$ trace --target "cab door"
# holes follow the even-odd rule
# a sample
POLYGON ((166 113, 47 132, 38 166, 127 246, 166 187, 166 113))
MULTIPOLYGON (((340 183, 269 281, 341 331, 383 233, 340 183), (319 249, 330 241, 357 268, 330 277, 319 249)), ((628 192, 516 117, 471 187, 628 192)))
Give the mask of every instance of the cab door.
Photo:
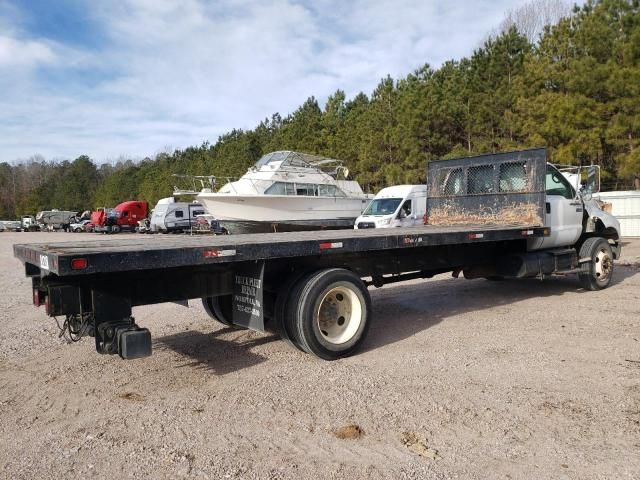
POLYGON ((553 166, 547 165, 545 181, 546 185, 546 207, 545 226, 550 228, 550 236, 540 239, 535 239, 531 249, 549 248, 574 245, 580 237, 583 227, 584 206, 581 200, 576 197, 576 192, 567 179, 553 166))
POLYGON ((403 201, 398 211, 396 218, 396 226, 401 227, 407 227, 412 226, 413 222, 413 204, 411 196, 403 201))

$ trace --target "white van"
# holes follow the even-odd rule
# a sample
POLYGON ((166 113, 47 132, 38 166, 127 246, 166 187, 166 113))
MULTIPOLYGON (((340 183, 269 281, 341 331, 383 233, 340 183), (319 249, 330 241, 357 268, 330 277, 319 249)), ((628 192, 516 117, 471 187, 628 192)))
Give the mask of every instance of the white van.
POLYGON ((382 189, 367 206, 362 215, 356 219, 354 229, 402 227, 418 226, 423 224, 423 218, 426 212, 426 203, 427 189, 426 185, 399 185, 382 189))

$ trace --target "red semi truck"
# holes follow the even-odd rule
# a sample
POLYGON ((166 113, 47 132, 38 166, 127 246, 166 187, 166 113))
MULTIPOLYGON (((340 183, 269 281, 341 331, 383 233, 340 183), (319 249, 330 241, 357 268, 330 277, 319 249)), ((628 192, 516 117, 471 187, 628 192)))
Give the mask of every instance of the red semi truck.
POLYGON ((134 231, 139 221, 147 217, 149 212, 149 207, 147 202, 141 201, 126 201, 119 204, 112 209, 101 208, 91 214, 91 221, 94 225, 94 231, 102 233, 117 233, 120 231, 134 231))

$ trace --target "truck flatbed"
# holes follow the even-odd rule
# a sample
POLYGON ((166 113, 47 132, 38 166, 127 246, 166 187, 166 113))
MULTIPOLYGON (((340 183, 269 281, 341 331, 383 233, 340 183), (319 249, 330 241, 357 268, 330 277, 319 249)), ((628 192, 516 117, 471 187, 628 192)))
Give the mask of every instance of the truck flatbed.
POLYGON ((136 324, 132 309, 142 305, 200 299, 208 315, 226 326, 274 332, 295 347, 329 361, 352 354, 364 340, 373 311, 368 288, 450 272, 468 278, 542 278, 555 274, 577 273, 583 286, 591 291, 607 287, 611 279, 614 259, 619 257, 619 224, 596 209, 597 219, 585 214, 582 196, 571 198, 554 193, 547 198, 545 178, 548 170, 551 182, 562 183, 561 174, 545 163, 545 150, 534 150, 430 162, 427 177, 426 215, 430 225, 407 228, 384 228, 209 236, 149 236, 56 243, 14 245, 14 255, 24 263, 27 276, 32 278, 33 304, 44 307, 48 316, 63 317, 62 334, 74 341, 85 335, 94 336, 97 352, 135 359, 152 354, 151 332, 136 324), (575 213, 567 223, 563 212, 575 213))
POLYGON ((97 274, 229 263, 268 259, 272 260, 319 255, 356 253, 420 247, 474 243, 508 241, 548 235, 548 229, 528 225, 498 226, 476 225, 458 225, 454 226, 429 226, 397 229, 337 230, 235 235, 224 235, 212 237, 188 236, 141 236, 135 239, 95 240, 58 243, 26 244, 14 244, 14 255, 25 263, 38 267, 41 275, 53 274, 63 277, 68 276, 97 274), (77 259, 83 259, 87 262, 72 263, 77 259))

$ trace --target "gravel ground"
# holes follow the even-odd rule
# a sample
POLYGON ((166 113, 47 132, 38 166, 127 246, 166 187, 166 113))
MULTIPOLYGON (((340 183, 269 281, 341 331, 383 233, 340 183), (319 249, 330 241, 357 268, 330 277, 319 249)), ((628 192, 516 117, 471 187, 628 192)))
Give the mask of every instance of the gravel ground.
POLYGON ((173 304, 139 307, 133 312, 139 324, 152 329, 154 356, 129 362, 95 353, 92 338, 70 345, 59 339, 54 321, 31 305, 30 284, 11 249, 13 243, 96 238, 89 234, 0 233, 0 312, 3 328, 0 334, 0 465, 4 479, 93 478, 445 478, 640 479, 640 241, 627 242, 623 250, 627 266, 618 265, 611 288, 598 292, 583 292, 574 277, 498 283, 440 276, 428 281, 410 282, 372 291, 374 322, 363 351, 351 358, 329 363, 298 352, 272 336, 223 328, 210 320, 197 302, 189 309, 173 304))

